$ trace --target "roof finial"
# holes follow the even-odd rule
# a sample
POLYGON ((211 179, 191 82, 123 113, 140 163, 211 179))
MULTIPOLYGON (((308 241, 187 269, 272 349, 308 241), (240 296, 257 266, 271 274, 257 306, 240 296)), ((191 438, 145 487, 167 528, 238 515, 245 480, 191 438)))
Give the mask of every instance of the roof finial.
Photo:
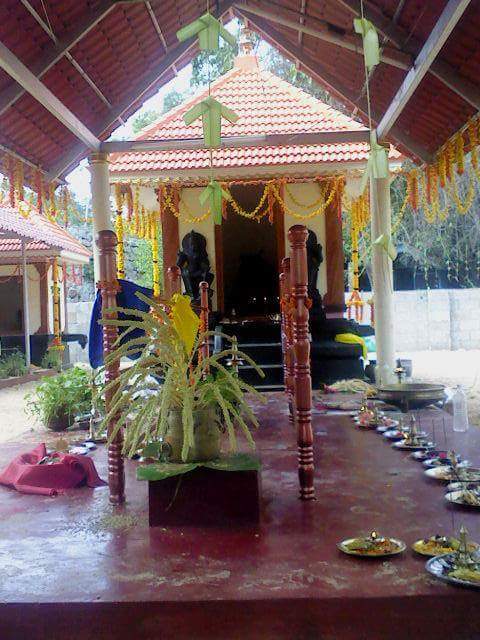
POLYGON ((240 31, 239 44, 239 55, 246 56, 253 55, 254 42, 253 33, 248 27, 246 21, 242 26, 240 31))
POLYGON ((253 32, 248 27, 245 21, 240 30, 240 34, 238 42, 238 55, 235 59, 235 67, 244 71, 250 71, 258 69, 258 62, 253 50, 254 50, 254 39, 253 32))

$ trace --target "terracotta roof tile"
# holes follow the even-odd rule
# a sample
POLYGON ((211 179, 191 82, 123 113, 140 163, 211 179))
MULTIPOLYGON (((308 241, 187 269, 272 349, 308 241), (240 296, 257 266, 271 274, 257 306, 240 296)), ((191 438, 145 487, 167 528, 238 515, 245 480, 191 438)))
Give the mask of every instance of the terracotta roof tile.
MULTIPOLYGON (((298 88, 291 85, 268 71, 260 69, 253 55, 237 59, 236 67, 212 83, 211 95, 236 112, 240 119, 234 124, 223 121, 222 134, 230 136, 245 136, 269 134, 311 133, 365 130, 363 125, 298 88)), ((254 167, 304 163, 331 163, 366 160, 368 156, 368 145, 364 143, 338 143, 336 144, 298 145, 267 147, 226 148, 213 151, 214 166, 226 168, 250 166, 254 167)), ((129 172, 158 171, 164 173, 169 171, 202 169, 209 166, 209 151, 204 149, 139 152, 112 154, 111 169, 112 174, 129 172)), ((208 90, 204 89, 144 129, 136 139, 202 139, 202 125, 200 119, 187 127, 183 119, 185 112, 208 95, 208 90)))
MULTIPOLYGON (((67 251, 87 259, 92 253, 64 229, 33 209, 28 217, 24 217, 17 209, 5 204, 0 204, 0 232, 5 232, 17 235, 28 240, 27 250, 40 250, 57 249, 67 251)), ((0 238, 0 252, 15 251, 21 250, 21 239, 0 238)))

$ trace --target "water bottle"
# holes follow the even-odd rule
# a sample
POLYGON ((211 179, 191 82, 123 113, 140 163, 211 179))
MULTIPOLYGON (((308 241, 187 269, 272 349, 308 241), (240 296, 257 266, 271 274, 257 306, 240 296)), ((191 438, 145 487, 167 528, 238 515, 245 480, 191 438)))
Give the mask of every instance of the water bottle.
POLYGON ((458 385, 451 399, 453 410, 453 430, 456 432, 466 432, 468 429, 468 411, 466 394, 460 384, 458 385))

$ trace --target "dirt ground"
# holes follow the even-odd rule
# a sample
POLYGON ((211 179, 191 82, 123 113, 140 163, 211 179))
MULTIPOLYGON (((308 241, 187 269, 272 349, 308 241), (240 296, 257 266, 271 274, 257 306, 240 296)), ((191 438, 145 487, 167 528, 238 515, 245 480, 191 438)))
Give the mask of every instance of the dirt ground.
MULTIPOLYGON (((470 351, 429 351, 398 354, 402 357, 411 358, 413 362, 413 379, 418 380, 439 382, 453 387, 458 384, 462 384, 467 392, 469 404, 469 418, 472 425, 480 426, 480 349, 470 351)), ((45 432, 44 428, 25 412, 26 403, 25 396, 35 387, 36 383, 29 383, 24 385, 0 390, 0 442, 19 441, 22 437, 31 442, 35 432, 39 432, 39 441, 45 432)))

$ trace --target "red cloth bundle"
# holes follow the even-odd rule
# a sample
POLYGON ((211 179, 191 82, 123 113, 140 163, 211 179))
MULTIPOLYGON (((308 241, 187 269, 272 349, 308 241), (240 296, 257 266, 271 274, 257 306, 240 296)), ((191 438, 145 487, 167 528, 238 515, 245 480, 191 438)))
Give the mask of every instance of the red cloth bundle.
POLYGON ((46 455, 46 445, 42 443, 28 453, 21 454, 14 459, 10 463, 0 475, 0 483, 24 493, 37 494, 51 496, 61 493, 65 490, 85 484, 93 488, 107 484, 99 477, 92 459, 82 456, 58 453, 54 454, 57 461, 51 464, 38 464, 46 455))

